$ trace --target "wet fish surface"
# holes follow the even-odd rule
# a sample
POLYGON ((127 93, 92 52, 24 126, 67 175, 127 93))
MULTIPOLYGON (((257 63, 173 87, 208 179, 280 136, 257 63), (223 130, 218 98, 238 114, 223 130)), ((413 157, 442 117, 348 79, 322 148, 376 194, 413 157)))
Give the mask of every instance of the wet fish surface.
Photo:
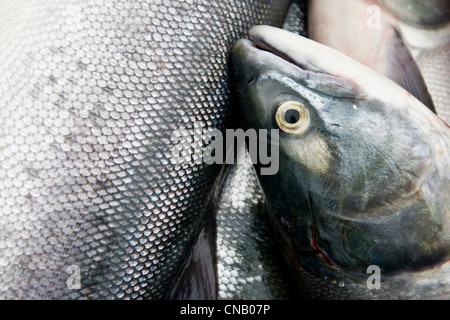
POLYGON ((433 28, 438 26, 447 24, 450 20, 450 3, 445 0, 381 0, 381 3, 384 4, 387 9, 404 22, 418 27, 433 28))
POLYGON ((259 176, 267 201, 268 209, 278 236, 278 244, 306 297, 337 299, 435 299, 450 298, 450 157, 449 152, 450 128, 430 110, 398 85, 369 68, 330 48, 281 29, 265 26, 251 28, 250 40, 239 40, 233 48, 234 74, 246 128, 280 130, 280 171, 274 175, 259 176), (368 272, 375 269, 380 272, 379 287, 371 285, 368 272))
POLYGON ((266 211, 264 195, 249 157, 248 152, 240 152, 239 164, 232 166, 224 184, 223 192, 216 205, 217 237, 218 299, 225 300, 286 300, 298 297, 297 289, 292 284, 292 280, 279 252, 276 245, 271 222, 266 211))
POLYGON ((417 64, 400 36, 395 24, 395 19, 375 0, 344 0, 339 2, 327 0, 309 0, 308 5, 308 22, 310 31, 309 38, 333 48, 385 75, 399 84, 435 112, 435 108, 427 87, 417 64))
POLYGON ((333 48, 370 67, 390 78, 399 84, 433 110, 443 119, 448 122, 450 118, 448 102, 450 95, 450 85, 448 80, 450 72, 450 14, 450 2, 443 0, 430 1, 422 0, 405 1, 375 0, 346 0, 338 2, 327 0, 309 0, 308 21, 310 32, 310 38, 333 48))
POLYGON ((177 164, 171 162, 172 133, 181 127, 193 131, 194 121, 200 121, 211 128, 225 129, 230 118, 230 85, 227 65, 229 50, 234 40, 245 35, 250 26, 263 23, 281 25, 288 1, 265 0, 207 1, 198 0, 180 1, 39 1, 1 1, 0 9, 0 297, 4 299, 64 299, 161 298, 166 294, 209 213, 206 209, 221 167, 192 162, 177 164))
MULTIPOLYGON (((275 243, 272 225, 265 207, 265 197, 246 149, 240 156, 236 164, 230 167, 221 195, 217 200, 216 205, 217 235, 218 299, 229 300, 242 299, 246 300, 263 299, 279 300, 284 299, 296 299, 300 298, 298 290, 294 285, 275 243)), ((283 24, 283 29, 305 36, 307 35, 306 24, 306 1, 292 1, 283 24)), ((242 127, 242 117, 237 111, 235 116, 238 127, 242 127)))
POLYGON ((449 79, 450 69, 450 2, 443 0, 423 1, 425 0, 414 0, 407 4, 402 1, 383 0, 382 2, 388 9, 393 14, 398 18, 397 27, 405 43, 409 49, 417 63, 430 93, 439 116, 447 122, 450 122, 450 105, 448 102, 450 98, 450 83, 449 79))

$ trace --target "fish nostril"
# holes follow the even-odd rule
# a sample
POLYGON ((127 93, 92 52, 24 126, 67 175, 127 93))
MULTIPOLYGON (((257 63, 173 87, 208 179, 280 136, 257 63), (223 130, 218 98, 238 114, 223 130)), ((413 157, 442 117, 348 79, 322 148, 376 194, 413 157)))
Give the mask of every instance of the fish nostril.
POLYGON ((250 84, 254 82, 255 77, 253 76, 252 76, 248 79, 247 83, 250 84))

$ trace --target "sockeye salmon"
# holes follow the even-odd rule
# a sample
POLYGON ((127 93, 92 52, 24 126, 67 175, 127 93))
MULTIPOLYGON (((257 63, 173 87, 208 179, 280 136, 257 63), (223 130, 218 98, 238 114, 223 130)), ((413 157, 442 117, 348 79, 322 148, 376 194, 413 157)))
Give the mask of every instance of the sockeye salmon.
MULTIPOLYGON (((160 298, 166 295, 210 212, 206 209, 221 166, 192 163, 172 164, 169 152, 175 143, 172 133, 181 128, 192 131, 195 121, 221 130, 228 126, 230 115, 230 84, 227 61, 232 43, 247 33, 250 26, 263 23, 281 25, 289 2, 272 0, 184 1, 121 1, 99 0, 71 1, 0 1, 0 299, 160 298)), ((201 298, 214 298, 217 290, 210 284, 201 298)))
POLYGON ((234 46, 232 52, 236 90, 240 100, 245 128, 279 130, 279 171, 274 175, 259 175, 267 201, 268 209, 279 238, 279 247, 306 296, 315 298, 414 299, 450 298, 450 156, 449 152, 450 130, 446 123, 410 94, 395 83, 380 74, 331 48, 281 29, 265 26, 251 28, 249 40, 239 40, 234 46), (378 284, 369 283, 368 273, 377 270, 380 277, 378 284))

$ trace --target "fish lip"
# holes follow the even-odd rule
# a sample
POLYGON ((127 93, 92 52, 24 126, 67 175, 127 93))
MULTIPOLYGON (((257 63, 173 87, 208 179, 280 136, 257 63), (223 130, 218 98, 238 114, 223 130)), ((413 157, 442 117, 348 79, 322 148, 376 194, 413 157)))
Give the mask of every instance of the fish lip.
POLYGON ((263 25, 253 26, 249 31, 249 36, 250 40, 254 43, 254 47, 259 49, 265 51, 269 52, 281 58, 286 61, 295 65, 301 69, 307 71, 317 72, 327 74, 333 74, 316 65, 306 57, 303 54, 300 59, 299 55, 295 57, 286 50, 276 47, 282 42, 287 42, 292 39, 286 38, 285 33, 284 35, 285 30, 269 26, 263 25), (280 30, 284 33, 277 34, 277 40, 280 42, 272 41, 274 40, 271 32, 275 31, 280 30))
POLYGON ((345 80, 359 87, 360 97, 364 96, 376 98, 384 102, 388 103, 391 98, 387 99, 388 91, 392 95, 398 95, 400 90, 402 95, 398 99, 404 100, 407 92, 396 85, 377 72, 334 49, 312 40, 290 32, 286 30, 266 25, 258 25, 252 27, 249 31, 249 37, 253 42, 257 43, 260 48, 270 52, 286 61, 292 61, 295 66, 306 72, 313 72, 321 76, 331 76, 337 79, 345 80))
POLYGON ((319 68, 310 62, 306 59, 301 63, 296 59, 292 58, 289 54, 280 50, 276 48, 266 41, 260 37, 254 36, 250 32, 250 39, 241 39, 237 40, 232 49, 232 54, 236 54, 242 47, 248 52, 268 52, 280 58, 289 63, 294 65, 303 71, 310 71, 315 73, 319 73, 328 74, 327 72, 319 68))
MULTIPOLYGON (((235 79, 242 83, 243 85, 252 83, 256 74, 265 72, 271 68, 279 73, 291 78, 310 90, 336 98, 342 98, 359 100, 367 98, 367 92, 362 88, 358 82, 348 78, 347 76, 334 72, 333 68, 326 70, 329 65, 325 65, 325 69, 319 67, 316 63, 309 60, 312 51, 306 47, 310 45, 317 46, 318 44, 299 36, 299 39, 291 39, 290 37, 295 34, 286 35, 285 30, 267 26, 256 26, 249 31, 250 39, 239 39, 232 48, 231 52, 234 69, 235 79), (288 43, 293 41, 300 40, 300 45, 305 45, 305 53, 301 48, 298 51, 298 43, 291 47, 288 43), (274 39, 273 32, 281 32, 280 39, 274 39)), ((325 49, 322 45, 319 49, 325 49)))
POLYGON ((327 74, 324 70, 319 68, 312 63, 306 59, 302 62, 300 62, 289 55, 288 53, 278 49, 273 46, 269 43, 260 38, 255 37, 255 38, 250 37, 251 41, 253 47, 260 50, 269 52, 278 57, 296 66, 300 69, 306 71, 311 71, 311 72, 327 74))

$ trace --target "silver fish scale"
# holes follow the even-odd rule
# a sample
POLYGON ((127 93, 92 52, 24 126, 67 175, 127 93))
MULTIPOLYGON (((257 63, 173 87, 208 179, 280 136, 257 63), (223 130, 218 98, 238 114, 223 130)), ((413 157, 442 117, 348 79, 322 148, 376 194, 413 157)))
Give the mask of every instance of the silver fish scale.
POLYGON ((217 251, 218 293, 219 299, 288 299, 292 297, 292 293, 285 270, 280 262, 282 257, 277 255, 272 227, 265 206, 264 195, 249 157, 248 152, 241 152, 237 164, 232 167, 224 183, 225 187, 223 193, 219 199, 216 210, 217 218, 217 251))
POLYGON ((0 298, 161 298, 165 292, 206 215, 205 207, 218 172, 215 167, 198 164, 175 165, 170 161, 171 133, 181 127, 192 128, 193 121, 202 121, 206 126, 224 129, 228 117, 229 105, 228 52, 233 42, 255 24, 280 24, 285 7, 281 1, 106 1, 1 1, 0 9, 0 298), (79 267, 81 288, 70 288, 74 275, 69 266, 79 267))
POLYGON ((450 71, 450 44, 447 44, 433 50, 424 51, 422 55, 417 60, 420 69, 422 73, 428 89, 433 99, 438 116, 448 123, 450 122, 450 83, 448 75, 450 71))
POLYGON ((293 0, 290 5, 289 9, 283 24, 282 28, 293 33, 298 34, 304 37, 307 37, 306 15, 307 9, 307 4, 305 0, 293 0))
MULTIPOLYGON (((293 281, 289 277, 282 260, 277 251, 272 226, 265 208, 266 204, 261 186, 249 157, 248 151, 240 153, 239 164, 231 168, 224 184, 224 190, 216 205, 217 235, 218 298, 223 300, 238 299, 294 299, 299 296, 298 291, 289 284, 293 281)), ((306 1, 300 0, 295 0, 291 2, 282 28, 307 37, 305 11, 306 13, 306 1)))

